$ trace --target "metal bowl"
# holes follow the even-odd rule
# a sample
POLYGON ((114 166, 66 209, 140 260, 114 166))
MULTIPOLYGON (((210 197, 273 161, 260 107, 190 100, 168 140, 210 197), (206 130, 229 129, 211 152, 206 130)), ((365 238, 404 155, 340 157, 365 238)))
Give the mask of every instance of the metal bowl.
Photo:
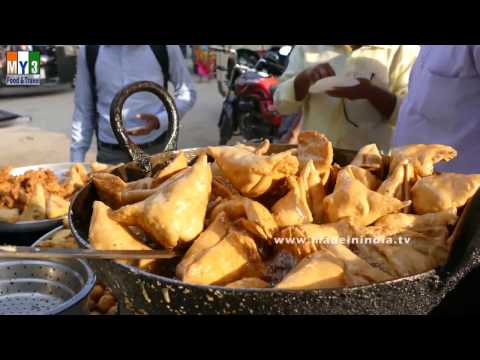
MULTIPOLYGON (((0 315, 43 315, 66 314, 88 314, 87 299, 96 282, 94 273, 85 261, 78 259, 67 259, 36 260, 28 259, 21 260, 15 259, 0 259, 0 315)), ((38 245, 62 228, 58 227, 38 240, 34 245, 38 245)))
MULTIPOLYGON (((50 230, 62 224, 62 217, 52 219, 37 220, 29 221, 21 221, 13 223, 0 222, 0 233, 6 233, 10 234, 15 233, 22 233, 45 232, 50 230)), ((74 163, 58 163, 56 164, 45 164, 29 166, 15 168, 9 173, 14 176, 19 176, 30 170, 48 169, 53 171, 57 177, 58 177, 62 180, 65 174, 74 163)), ((92 170, 90 164, 82 163, 88 172, 92 170)))

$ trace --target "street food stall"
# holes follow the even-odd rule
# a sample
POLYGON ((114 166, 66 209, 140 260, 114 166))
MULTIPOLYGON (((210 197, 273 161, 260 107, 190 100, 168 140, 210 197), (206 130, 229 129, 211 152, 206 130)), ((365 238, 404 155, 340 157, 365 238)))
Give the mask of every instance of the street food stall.
POLYGON ((415 144, 393 150, 390 155, 382 154, 374 144, 367 144, 357 152, 335 149, 325 135, 312 131, 301 132, 298 145, 262 144, 246 144, 177 150, 178 116, 172 97, 159 85, 149 82, 130 84, 117 95, 111 105, 111 124, 119 143, 133 160, 127 164, 48 164, 30 168, 3 168, 0 174, 0 233, 23 233, 39 229, 48 233, 28 248, 11 243, 0 249, 0 313, 62 314, 67 313, 124 314, 429 314, 480 262, 478 216, 480 209, 480 175, 435 173, 434 164, 454 159, 458 154, 451 146, 415 144), (128 97, 139 91, 153 92, 164 104, 170 117, 165 152, 149 157, 131 141, 123 125, 122 107, 128 97))

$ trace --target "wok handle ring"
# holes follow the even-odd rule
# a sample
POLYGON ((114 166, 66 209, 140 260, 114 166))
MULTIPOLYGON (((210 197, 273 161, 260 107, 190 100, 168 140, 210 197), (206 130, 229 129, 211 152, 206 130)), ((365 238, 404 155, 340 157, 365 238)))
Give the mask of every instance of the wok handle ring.
POLYGON ((176 150, 177 146, 179 117, 174 98, 168 92, 168 91, 158 84, 150 81, 138 81, 126 86, 115 95, 110 107, 110 123, 113 131, 120 145, 129 155, 132 161, 135 161, 137 164, 146 175, 151 175, 152 169, 150 158, 142 149, 131 140, 124 126, 123 121, 122 111, 125 101, 132 95, 139 92, 149 92, 155 94, 164 105, 168 115, 168 126, 166 140, 162 151, 167 151, 176 150))
POLYGON ((480 190, 478 190, 463 211, 465 212, 461 217, 457 225, 457 233, 453 235, 455 238, 447 262, 442 270, 442 276, 445 280, 457 282, 471 270, 480 264, 480 229, 478 225, 478 214, 480 214, 480 190))

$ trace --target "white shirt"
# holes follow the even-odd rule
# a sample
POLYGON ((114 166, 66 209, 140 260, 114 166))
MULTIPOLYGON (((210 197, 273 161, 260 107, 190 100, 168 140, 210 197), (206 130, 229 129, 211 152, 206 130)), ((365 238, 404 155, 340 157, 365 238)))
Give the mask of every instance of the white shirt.
POLYGON ((316 130, 325 134, 337 148, 356 150, 369 143, 376 143, 381 149, 388 151, 400 103, 407 92, 409 73, 419 51, 419 46, 401 45, 365 45, 354 51, 347 45, 297 45, 291 55, 288 68, 281 78, 281 83, 274 94, 275 103, 281 113, 288 114, 303 111, 303 129, 308 130, 316 130), (325 93, 317 94, 310 94, 302 101, 298 102, 295 98, 294 79, 303 70, 321 63, 329 63, 338 76, 350 76, 361 77, 369 79, 375 74, 371 83, 392 93, 398 98, 396 108, 390 119, 385 119, 377 109, 367 100, 358 100, 352 101, 345 99, 345 106, 349 119, 360 127, 356 127, 347 121, 343 109, 342 99, 329 96, 325 93))

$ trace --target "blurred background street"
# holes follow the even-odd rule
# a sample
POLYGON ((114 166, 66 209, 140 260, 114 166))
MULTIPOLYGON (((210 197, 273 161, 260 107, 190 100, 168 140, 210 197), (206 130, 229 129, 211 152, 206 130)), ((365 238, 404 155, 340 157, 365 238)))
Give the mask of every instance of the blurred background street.
MULTIPOLYGON (((69 156, 71 127, 74 108, 74 88, 78 45, 0 45, 0 166, 5 165, 19 166, 47 163, 69 162, 69 156), (40 53, 40 77, 43 85, 36 87, 9 86, 4 80, 7 73, 6 58, 7 51, 15 53, 19 51, 24 53, 32 51, 40 53)), ((221 85, 226 83, 227 69, 236 64, 229 49, 239 48, 238 65, 255 72, 254 68, 261 57, 271 45, 221 45, 221 51, 211 49, 216 46, 202 45, 192 45, 185 48, 185 61, 196 84, 197 100, 192 110, 187 113, 180 123, 178 148, 200 147, 219 144, 219 130, 217 126, 221 112, 223 99, 219 92, 226 93, 226 84, 219 91, 217 79, 221 85)), ((96 141, 94 136, 91 148, 86 157, 86 161, 90 162, 96 159, 96 141)), ((242 140, 238 135, 228 141, 235 142, 242 140)))
MULTIPOLYGON (((33 121, 24 125, 6 128, 0 128, 0 164, 23 165, 56 162, 69 162, 69 151, 71 123, 74 106, 74 89, 66 91, 42 95, 0 98, 0 109, 31 117, 33 121)), ((222 99, 217 89, 216 80, 206 82, 196 82, 198 98, 194 108, 182 120, 180 125, 179 148, 183 148, 218 144, 218 132, 217 123, 220 115, 222 99)), ((93 143, 87 157, 87 161, 94 161, 96 154, 96 145, 93 143)))

